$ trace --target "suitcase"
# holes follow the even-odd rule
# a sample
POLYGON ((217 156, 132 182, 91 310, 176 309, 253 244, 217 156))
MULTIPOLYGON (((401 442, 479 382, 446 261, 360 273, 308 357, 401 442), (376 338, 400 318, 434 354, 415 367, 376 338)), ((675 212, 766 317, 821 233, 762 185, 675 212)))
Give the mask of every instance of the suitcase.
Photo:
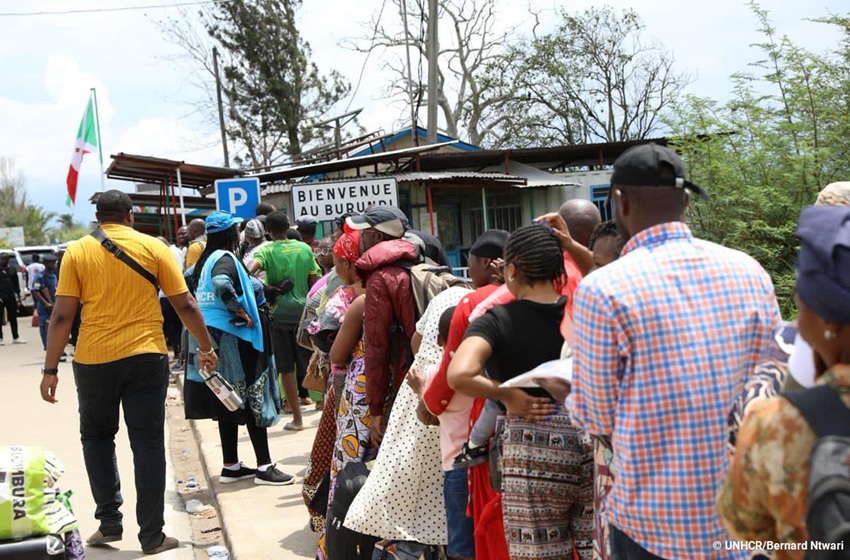
POLYGON ((364 462, 351 462, 344 467, 337 477, 337 485, 334 495, 334 501, 330 507, 326 527, 326 549, 328 558, 335 560, 371 560, 375 544, 381 539, 375 537, 356 532, 343 526, 347 511, 357 494, 364 485, 369 473, 368 468, 364 462))
POLYGON ((65 560, 66 558, 64 541, 59 535, 50 535, 34 537, 28 539, 11 541, 0 541, 0 559, 5 560, 65 560))

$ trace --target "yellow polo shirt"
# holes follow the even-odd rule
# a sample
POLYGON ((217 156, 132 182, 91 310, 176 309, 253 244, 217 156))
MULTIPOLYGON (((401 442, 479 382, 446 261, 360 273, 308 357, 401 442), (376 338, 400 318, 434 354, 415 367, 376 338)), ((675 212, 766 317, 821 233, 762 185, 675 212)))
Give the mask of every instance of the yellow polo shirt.
POLYGON ((184 269, 185 270, 193 266, 200 258, 206 246, 206 238, 203 239, 191 241, 188 247, 185 258, 184 269))
MULTIPOLYGON (((162 329, 162 315, 157 291, 151 283, 118 259, 89 234, 69 246, 62 260, 56 296, 77 297, 83 305, 81 326, 74 358, 76 362, 84 364, 101 364, 144 353, 168 353, 162 329)), ((118 224, 103 224, 101 229, 118 246, 144 268, 154 275, 166 296, 174 296, 188 291, 183 275, 168 246, 155 238, 118 224)))

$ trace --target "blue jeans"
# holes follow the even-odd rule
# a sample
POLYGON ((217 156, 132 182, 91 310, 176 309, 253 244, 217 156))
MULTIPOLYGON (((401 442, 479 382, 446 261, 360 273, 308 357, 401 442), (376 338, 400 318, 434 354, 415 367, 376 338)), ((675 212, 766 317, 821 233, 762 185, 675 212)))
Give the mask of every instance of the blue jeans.
POLYGON ((38 318, 38 322, 39 332, 43 345, 45 351, 46 351, 47 335, 49 321, 51 314, 49 311, 42 313, 39 309, 38 318))
POLYGON ((142 354, 103 364, 72 364, 77 388, 81 439, 85 464, 93 497, 96 504, 95 516, 100 522, 100 530, 106 534, 122 533, 122 516, 120 509, 123 503, 117 466, 114 437, 119 427, 119 405, 123 406, 124 417, 133 454, 136 491, 137 495, 136 514, 140 529, 138 537, 144 551, 161 545, 164 535, 165 452, 164 441, 165 400, 168 384, 169 369, 167 356, 160 354, 142 354))
POLYGON ((447 556, 475 558, 474 529, 473 519, 466 515, 468 500, 467 468, 444 471, 444 496, 447 515, 448 543, 446 551, 447 556))

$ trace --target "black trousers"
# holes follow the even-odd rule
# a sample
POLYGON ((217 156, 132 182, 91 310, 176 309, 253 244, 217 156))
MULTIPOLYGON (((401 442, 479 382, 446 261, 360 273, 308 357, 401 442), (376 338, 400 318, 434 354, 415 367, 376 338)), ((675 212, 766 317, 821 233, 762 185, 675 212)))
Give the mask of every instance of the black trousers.
MULTIPOLYGON (((13 292, 8 294, 0 294, 0 303, 5 310, 6 316, 9 322, 13 339, 18 339, 19 337, 17 318, 17 297, 13 292)), ((0 321, 0 339, 3 339, 2 325, 2 321, 0 321)))
POLYGON ((164 437, 165 403, 169 374, 168 357, 161 354, 142 354, 107 363, 91 365, 72 363, 79 401, 80 429, 85 464, 93 497, 96 504, 95 518, 99 520, 101 530, 106 534, 122 533, 122 515, 120 511, 123 501, 115 451, 115 436, 119 427, 119 406, 123 407, 124 418, 133 454, 135 482, 137 496, 136 515, 140 528, 138 536, 143 550, 158 547, 163 541, 165 478, 166 463, 164 437))
POLYGON ((181 357, 182 330, 183 326, 177 313, 168 299, 169 298, 160 298, 161 309, 163 316, 163 332, 168 344, 172 346, 175 356, 181 357))
MULTIPOLYGON (((257 466, 267 465, 271 463, 271 459, 267 433, 267 429, 259 427, 255 423, 253 415, 249 413, 247 416, 246 428, 254 451, 257 466)), ((238 438, 239 424, 219 420, 218 426, 224 464, 234 464, 239 462, 238 449, 238 438)))
POLYGON ((613 560, 664 560, 662 557, 655 555, 648 551, 615 526, 610 525, 610 540, 612 556, 613 560))

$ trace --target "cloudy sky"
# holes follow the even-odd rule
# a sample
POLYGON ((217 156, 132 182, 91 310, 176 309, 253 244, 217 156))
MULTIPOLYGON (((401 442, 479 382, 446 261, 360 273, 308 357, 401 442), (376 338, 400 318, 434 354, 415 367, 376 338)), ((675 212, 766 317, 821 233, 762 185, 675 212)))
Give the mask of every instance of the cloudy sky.
MULTIPOLYGON (((4 78, 0 83, 0 157, 14 158, 16 168, 24 175, 30 200, 55 213, 66 212, 64 183, 79 122, 91 87, 98 89, 105 167, 110 163, 109 155, 120 152, 144 154, 214 165, 223 164, 218 131, 192 112, 192 102, 200 95, 185 76, 188 68, 173 59, 178 49, 166 40, 154 21, 178 13, 174 7, 125 11, 53 15, 12 15, 21 12, 48 12, 179 3, 183 0, 0 0, 0 64, 4 78)), ((758 54, 748 46, 757 40, 754 21, 744 0, 607 0, 616 8, 633 7, 644 19, 648 34, 673 51, 678 67, 694 76, 690 92, 724 99, 729 89, 728 75, 745 68, 758 54)), ((300 15, 302 32, 313 48, 314 59, 323 71, 334 67, 355 83, 366 56, 340 47, 341 40, 367 34, 364 26, 381 7, 381 0, 305 0, 300 15)), ((848 11, 846 0, 761 0, 779 33, 787 34, 795 42, 818 52, 828 49, 839 39, 836 31, 804 19, 848 11)), ((367 130, 391 130, 401 114, 399 108, 388 107, 382 99, 388 79, 380 70, 380 56, 373 55, 366 64, 363 82, 355 98, 344 101, 339 109, 364 107, 361 122, 367 130)), ((543 13, 545 26, 558 6, 577 11, 600 3, 587 0, 495 0, 503 26, 529 24, 527 1, 543 13)), ((88 198, 101 188, 97 157, 86 156, 81 173, 75 218, 85 221, 94 217, 88 198)), ((388 27, 399 16, 388 8, 383 14, 388 27)), ((107 182, 107 187, 130 189, 130 183, 107 182)))

